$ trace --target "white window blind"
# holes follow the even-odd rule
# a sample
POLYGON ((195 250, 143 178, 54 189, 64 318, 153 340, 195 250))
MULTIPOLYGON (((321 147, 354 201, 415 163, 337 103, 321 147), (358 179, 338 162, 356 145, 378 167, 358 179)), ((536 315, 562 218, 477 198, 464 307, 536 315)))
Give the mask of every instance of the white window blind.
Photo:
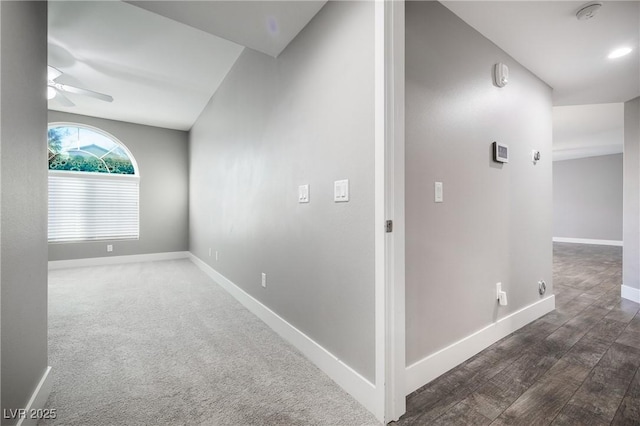
POLYGON ((139 177, 91 173, 58 173, 49 171, 49 209, 48 238, 50 242, 84 241, 114 239, 139 239, 139 177))

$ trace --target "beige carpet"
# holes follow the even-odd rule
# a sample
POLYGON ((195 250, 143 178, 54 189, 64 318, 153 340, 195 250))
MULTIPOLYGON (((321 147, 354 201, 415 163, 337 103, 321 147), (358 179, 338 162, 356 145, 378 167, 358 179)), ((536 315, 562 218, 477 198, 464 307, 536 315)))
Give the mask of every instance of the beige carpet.
POLYGON ((41 425, 375 425, 376 419, 295 349, 249 312, 187 259, 51 271, 49 278, 49 363, 53 368, 54 385, 47 408, 57 409, 57 419, 40 421, 41 425))

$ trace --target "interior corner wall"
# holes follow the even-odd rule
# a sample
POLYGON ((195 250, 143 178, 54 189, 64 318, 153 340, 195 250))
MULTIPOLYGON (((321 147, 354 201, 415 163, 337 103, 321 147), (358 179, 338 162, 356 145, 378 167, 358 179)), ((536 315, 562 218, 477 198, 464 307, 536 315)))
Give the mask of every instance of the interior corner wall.
POLYGON ((623 286, 633 289, 640 290, 640 97, 624 103, 624 185, 623 230, 623 286))
POLYGON ((49 261, 89 258, 184 251, 188 249, 188 132, 181 131, 53 111, 48 112, 48 123, 61 122, 77 123, 95 127, 109 133, 125 144, 136 160, 140 175, 140 236, 138 240, 117 240, 107 242, 113 245, 113 252, 106 252, 107 241, 71 243, 49 243, 49 261))
MULTIPOLYGON (((0 6, 0 54, 1 58, 0 79, 1 100, 0 115, 0 183, 0 226, 2 230, 0 243, 1 333, 1 405, 3 410, 25 408, 47 368, 47 158, 45 146, 47 109, 45 95, 47 44, 47 3, 38 1, 1 1, 0 6)), ((2 425, 16 424, 18 418, 6 419, 3 412, 2 425)))
POLYGON ((548 283, 546 297, 552 294, 552 109, 551 88, 438 2, 406 2, 406 363, 411 365, 503 318, 542 299, 538 292, 538 280, 543 279, 548 283), (500 62, 509 66, 509 82, 505 88, 495 87, 492 77, 494 64, 500 62), (492 156, 493 140, 509 146, 509 162, 505 164, 494 163, 492 156), (500 281, 508 296, 508 306, 497 306, 496 285, 500 281), (444 202, 434 204, 434 185, 436 181, 443 182, 444 202), (541 159, 536 165, 532 161, 533 149, 541 151, 541 159))
POLYGON ((623 195, 623 154, 618 154, 559 161, 553 161, 553 214, 554 218, 553 237, 603 240, 622 241, 623 195))
MULTIPOLYGON (((2 365, 2 263, 1 259, 2 255, 2 224, 1 226, 2 218, 2 174, 0 169, 0 410, 5 406, 2 403, 2 371, 1 373, 2 365)), ((0 100, 0 164, 1 164, 2 154, 2 111, 2 104, 0 100)), ((1 54, 2 38, 2 7, 0 7, 0 52, 1 54)), ((2 98, 2 86, 1 77, 2 57, 0 53, 0 99, 2 98)))
POLYGON ((277 59, 246 48, 190 132, 190 251, 371 382, 375 383, 374 260, 374 4, 369 2, 328 2, 277 59), (334 203, 334 180, 349 179, 350 202, 334 203), (310 189, 310 203, 298 203, 298 186, 307 184, 310 189), (261 288, 261 273, 267 274, 267 288, 261 288))

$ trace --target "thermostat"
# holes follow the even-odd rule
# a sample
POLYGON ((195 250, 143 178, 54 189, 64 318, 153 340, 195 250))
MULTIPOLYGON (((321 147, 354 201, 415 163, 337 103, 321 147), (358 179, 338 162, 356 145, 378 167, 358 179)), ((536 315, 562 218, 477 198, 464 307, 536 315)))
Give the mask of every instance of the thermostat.
POLYGON ((509 159, 508 146, 504 144, 501 144, 497 142, 493 142, 493 153, 494 161, 497 162, 504 163, 508 163, 509 159))

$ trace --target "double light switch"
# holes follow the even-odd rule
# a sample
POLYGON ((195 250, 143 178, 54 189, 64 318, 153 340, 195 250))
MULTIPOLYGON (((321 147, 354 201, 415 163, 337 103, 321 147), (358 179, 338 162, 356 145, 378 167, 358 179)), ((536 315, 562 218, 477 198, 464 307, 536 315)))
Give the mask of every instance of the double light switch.
MULTIPOLYGON (((349 202, 349 179, 334 181, 334 202, 349 202)), ((309 184, 304 185, 299 185, 298 190, 298 203, 310 203, 310 197, 309 184)))

